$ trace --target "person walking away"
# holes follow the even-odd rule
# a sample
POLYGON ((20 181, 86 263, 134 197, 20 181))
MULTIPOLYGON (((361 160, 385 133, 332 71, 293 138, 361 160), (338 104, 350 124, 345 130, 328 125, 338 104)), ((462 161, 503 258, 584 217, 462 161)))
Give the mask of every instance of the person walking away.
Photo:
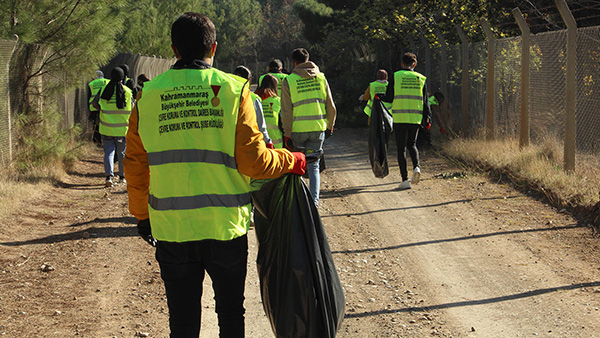
POLYGON ((411 188, 411 181, 414 185, 419 183, 421 174, 418 151, 416 145, 416 141, 420 125, 428 130, 431 125, 431 116, 429 103, 427 95, 426 81, 426 77, 419 73, 414 71, 417 64, 417 58, 415 54, 407 52, 402 57, 400 70, 395 72, 388 85, 383 101, 392 104, 392 112, 394 125, 393 128, 396 140, 398 155, 398 161, 402 178, 402 182, 398 188, 402 190, 411 188), (409 151, 413 166, 413 174, 410 182, 408 179, 406 156, 406 148, 409 151))
MULTIPOLYGON (((256 114, 256 118, 259 131, 263 134, 263 138, 266 144, 267 148, 273 149, 273 142, 268 133, 264 116, 262 102, 259 96, 252 92, 250 92, 256 114)), ((251 72, 246 66, 240 65, 234 70, 233 74, 238 76, 248 81, 248 87, 250 87, 252 81, 252 77, 251 72)))
POLYGON ((156 245, 156 256, 164 283, 169 313, 170 337, 198 337, 200 332, 202 286, 206 272, 210 275, 214 292, 220 333, 220 337, 244 337, 244 288, 247 269, 248 244, 247 239, 251 206, 249 177, 257 179, 275 178, 287 173, 302 174, 306 164, 304 154, 266 148, 256 124, 256 117, 247 81, 212 67, 217 45, 215 27, 209 18, 199 13, 187 12, 177 18, 171 28, 172 48, 177 59, 173 67, 146 83, 132 112, 125 163, 130 211, 138 220, 138 231, 143 238, 156 245), (188 105, 181 114, 180 107, 188 105))
MULTIPOLYGON (((321 152, 326 130, 333 131, 336 117, 336 109, 329 86, 324 74, 320 72, 318 66, 309 60, 309 52, 303 48, 296 48, 292 54, 293 72, 285 78, 282 85, 281 104, 281 117, 284 136, 284 145, 291 149, 292 145, 296 147, 304 147, 310 151, 321 152)), ((318 207, 320 184, 319 160, 307 165, 307 171, 309 175, 309 189, 315 203, 318 207)))
MULTIPOLYGON (((135 88, 135 92, 136 94, 140 92, 144 85, 144 83, 150 81, 150 79, 144 74, 140 74, 137 78, 137 85, 135 88)), ((138 96, 134 96, 135 99, 138 96)))
POLYGON ((93 130, 92 141, 100 146, 102 143, 101 136, 99 130, 99 110, 92 106, 92 102, 95 97, 100 90, 111 80, 104 78, 104 73, 100 70, 96 70, 96 78, 88 83, 88 102, 89 114, 88 119, 92 122, 93 126, 92 125, 93 130))
POLYGON ((273 76, 278 79, 277 95, 280 96, 281 94, 281 88, 283 81, 287 76, 288 74, 284 73, 283 70, 283 64, 281 60, 279 59, 273 59, 269 64, 268 69, 268 73, 264 74, 259 77, 258 85, 260 86, 262 83, 263 78, 264 80, 265 75, 269 74, 273 76))
POLYGON ((267 132, 271 138, 274 148, 279 149, 283 148, 283 134, 281 130, 280 114, 281 104, 280 97, 277 96, 277 91, 278 81, 276 77, 270 74, 265 74, 260 85, 255 92, 262 100, 262 109, 264 116, 267 129, 267 132))
POLYGON ((126 136, 128 129, 130 116, 132 105, 132 93, 130 89, 122 84, 124 74, 121 68, 117 67, 111 71, 111 79, 107 84, 96 96, 93 101, 93 105, 100 110, 99 127, 100 134, 102 135, 102 143, 104 150, 104 166, 106 178, 105 186, 110 188, 113 184, 115 150, 118 161, 120 181, 124 183, 125 179, 123 164, 123 160, 126 148, 126 136))
MULTIPOLYGON (((387 71, 383 69, 379 69, 376 74, 376 80, 370 83, 364 93, 359 97, 359 101, 368 101, 363 111, 369 118, 368 122, 370 125, 370 119, 371 113, 373 106, 373 101, 376 95, 379 94, 382 96, 385 94, 388 84, 388 75, 387 71)), ((391 103, 384 102, 384 107, 389 111, 391 111, 391 103)))

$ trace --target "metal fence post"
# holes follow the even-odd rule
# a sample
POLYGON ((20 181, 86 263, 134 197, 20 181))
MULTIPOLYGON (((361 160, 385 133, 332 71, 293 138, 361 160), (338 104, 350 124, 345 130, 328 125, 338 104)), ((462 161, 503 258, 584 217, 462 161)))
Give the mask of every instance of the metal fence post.
MULTIPOLYGON (((431 75, 431 51, 429 43, 423 34, 424 33, 419 33, 419 36, 422 44, 425 50, 425 76, 429 79, 431 75)), ((431 80, 429 80, 429 83, 431 87, 431 80)))
POLYGON ((483 17, 480 21, 488 41, 488 56, 487 67, 486 90, 486 138, 489 142, 495 138, 495 119, 494 115, 495 103, 495 59, 494 61, 496 41, 493 33, 487 21, 483 17))
POLYGON ((576 102, 576 71, 577 61, 576 57, 577 41, 577 24, 565 0, 556 0, 556 5, 567 27, 567 50, 566 73, 566 91, 565 114, 564 154, 564 170, 571 172, 575 169, 575 154, 576 120, 575 116, 576 102))
POLYGON ((441 46, 440 75, 441 82, 440 85, 440 90, 445 97, 441 106, 442 115, 443 114, 447 116, 447 114, 450 98, 450 94, 448 92, 448 74, 447 67, 448 63, 447 50, 447 45, 440 29, 436 26, 435 33, 437 38, 441 46))
POLYGON ((522 44, 521 67, 521 71, 520 118, 520 133, 519 144, 520 148, 528 146, 530 141, 529 105, 530 79, 529 67, 530 35, 530 31, 525 21, 519 8, 512 9, 512 13, 518 24, 522 33, 522 44))
POLYGON ((459 36, 461 40, 461 53, 462 69, 461 76, 462 74, 461 89, 461 103, 462 111, 461 116, 462 120, 461 127, 463 135, 467 136, 470 134, 469 115, 469 50, 468 39, 466 34, 460 25, 457 25, 456 28, 459 36))

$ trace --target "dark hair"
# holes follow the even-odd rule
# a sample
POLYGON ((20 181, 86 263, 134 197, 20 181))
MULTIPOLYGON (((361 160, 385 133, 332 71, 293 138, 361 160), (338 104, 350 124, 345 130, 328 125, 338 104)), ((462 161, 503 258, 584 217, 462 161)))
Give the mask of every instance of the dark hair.
POLYGON ((124 74, 124 78, 126 78, 129 74, 129 66, 127 64, 123 64, 119 66, 118 67, 122 69, 124 74))
POLYGON ((410 52, 406 52, 402 57, 402 62, 405 66, 409 66, 417 62, 417 58, 415 54, 410 52))
POLYGON ((233 73, 234 74, 246 79, 246 80, 250 80, 251 76, 251 71, 246 67, 242 65, 238 65, 240 66, 237 66, 233 73))
POLYGON ((213 22, 206 16, 202 14, 193 12, 186 12, 178 17, 172 25, 171 30, 171 41, 179 53, 182 59, 202 59, 208 55, 216 39, 216 31, 213 22))
POLYGON ((283 66, 281 60, 277 59, 273 59, 269 64, 269 70, 280 70, 283 66))
POLYGON ((309 59, 309 54, 307 50, 303 48, 298 48, 294 50, 292 54, 292 60, 299 64, 299 63, 303 63, 308 61, 309 59))
POLYGON ((258 88, 256 89, 255 94, 259 95, 263 99, 273 96, 277 96, 278 79, 272 75, 268 74, 265 74, 262 79, 258 88))
POLYGON ((386 80, 388 79, 388 75, 387 71, 383 69, 379 69, 377 72, 376 77, 377 80, 386 80))
POLYGON ((145 82, 150 81, 148 77, 144 74, 140 74, 137 78, 137 82, 142 88, 144 83, 145 82))
POLYGON ((444 96, 440 91, 436 91, 433 95, 437 100, 440 104, 444 101, 445 97, 444 96))

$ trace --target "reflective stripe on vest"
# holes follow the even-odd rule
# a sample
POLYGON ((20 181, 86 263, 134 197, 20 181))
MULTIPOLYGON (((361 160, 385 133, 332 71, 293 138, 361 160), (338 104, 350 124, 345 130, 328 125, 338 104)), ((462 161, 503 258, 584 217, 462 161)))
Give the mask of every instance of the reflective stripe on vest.
POLYGON ((423 104, 423 90, 425 85, 426 77, 417 72, 405 70, 401 70, 394 73, 394 98, 392 104, 392 113, 394 123, 420 124, 422 120, 423 104))
POLYGON ((182 242, 208 239, 221 240, 230 240, 246 234, 249 227, 251 206, 249 179, 238 172, 235 160, 235 135, 241 96, 246 81, 215 69, 171 69, 145 84, 142 96, 138 102, 139 121, 138 125, 140 138, 147 152, 150 171, 149 211, 153 236, 159 240, 174 242, 182 242))
MULTIPOLYGON (((368 101, 363 111, 367 116, 371 116, 372 106, 373 106, 373 102, 375 95, 380 93, 385 94, 386 92, 388 83, 383 83, 376 81, 369 83, 369 89, 370 97, 371 97, 368 101)), ((391 109, 391 103, 383 102, 384 106, 389 110, 391 109)))
POLYGON ((123 86, 125 93, 125 108, 118 109, 116 103, 116 90, 111 99, 107 100, 100 98, 99 102, 100 108, 99 131, 101 135, 119 137, 125 137, 127 133, 129 124, 129 120, 132 104, 132 92, 128 87, 123 86))
POLYGON ((98 78, 93 80, 88 84, 88 86, 91 94, 88 101, 90 111, 97 111, 95 110, 97 109, 90 105, 96 95, 110 80, 105 78, 98 78))
POLYGON ((325 76, 320 72, 316 77, 304 78, 296 74, 291 74, 286 78, 290 88, 291 101, 293 109, 293 113, 292 132, 304 132, 325 131, 327 126, 325 100, 327 95, 326 88, 326 83, 325 76))
POLYGON ((271 96, 262 101, 263 112, 266 124, 268 134, 272 140, 275 149, 283 148, 283 136, 281 131, 279 128, 279 114, 281 109, 280 98, 276 96, 271 96))

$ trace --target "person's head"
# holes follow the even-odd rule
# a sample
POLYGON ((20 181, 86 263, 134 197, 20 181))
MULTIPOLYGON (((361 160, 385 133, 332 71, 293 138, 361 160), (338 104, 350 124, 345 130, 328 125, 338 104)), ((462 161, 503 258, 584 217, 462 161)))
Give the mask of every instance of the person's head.
POLYGON ((212 61, 214 56, 217 44, 216 39, 216 31, 213 22, 206 16, 202 14, 193 12, 186 12, 178 17, 172 25, 171 30, 171 34, 172 48, 177 59, 183 59, 188 60, 199 59, 212 61))
POLYGON ((281 60, 277 59, 273 59, 269 64, 269 71, 281 71, 283 66, 281 60))
POLYGON ((269 74, 265 74, 262 79, 260 85, 255 92, 258 95, 263 99, 273 96, 278 96, 277 92, 278 80, 275 76, 269 74))
POLYGON ((378 80, 382 80, 387 81, 388 79, 388 75, 387 71, 383 69, 379 69, 376 74, 376 79, 378 80))
POLYGON ((125 77, 127 77, 129 74, 129 66, 127 64, 123 64, 119 66, 123 71, 125 77))
POLYGON ((410 52, 406 52, 402 57, 402 61, 401 63, 403 68, 415 69, 417 62, 417 58, 415 54, 410 52))
POLYGON ((309 54, 307 50, 303 48, 296 48, 292 53, 292 62, 294 67, 299 64, 306 62, 309 60, 309 54))
POLYGON ((444 96, 440 91, 436 91, 433 95, 435 97, 439 104, 440 104, 444 101, 445 97, 444 96))
POLYGON ((149 81, 149 78, 144 74, 140 74, 137 78, 137 82, 140 87, 143 87, 144 83, 145 82, 149 81))
POLYGON ((111 73, 111 77, 110 79, 111 81, 120 82, 124 79, 124 72, 122 68, 120 67, 116 67, 112 69, 111 73))
POLYGON ((249 81, 250 83, 252 76, 251 71, 246 67, 242 65, 238 65, 233 72, 233 74, 241 77, 249 81))
POLYGON ((100 70, 98 70, 94 73, 96 74, 96 78, 99 79, 104 78, 104 73, 100 70))

